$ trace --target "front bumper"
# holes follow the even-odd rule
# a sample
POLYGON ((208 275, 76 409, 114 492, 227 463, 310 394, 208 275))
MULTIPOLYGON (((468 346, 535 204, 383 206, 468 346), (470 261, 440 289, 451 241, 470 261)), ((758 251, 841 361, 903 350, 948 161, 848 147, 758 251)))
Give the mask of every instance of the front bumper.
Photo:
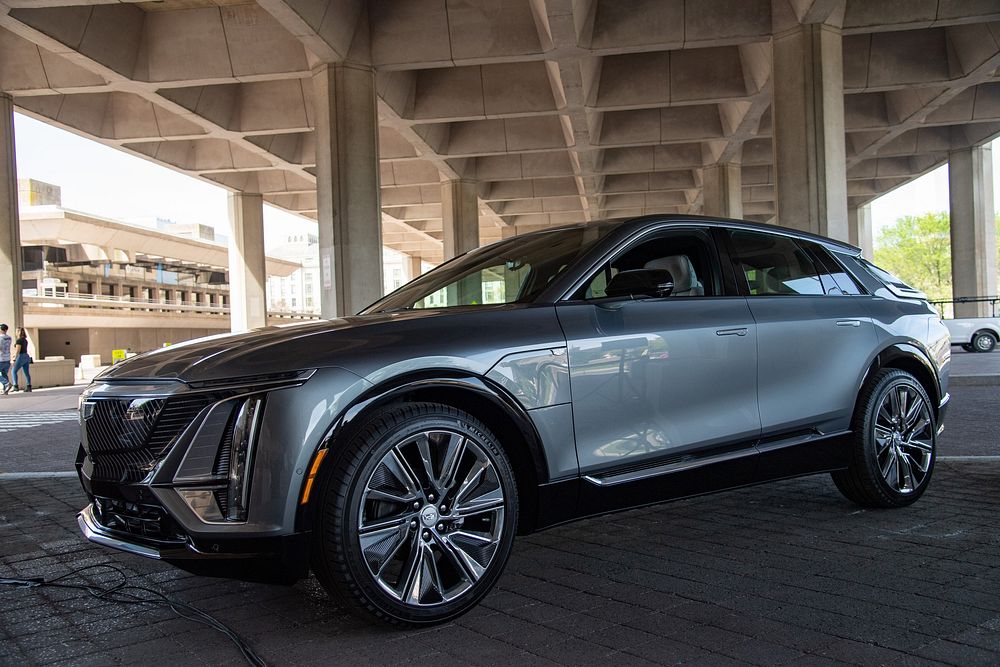
POLYGON ((950 393, 945 393, 939 404, 937 414, 937 434, 940 435, 944 429, 944 421, 946 417, 951 398, 950 393))
POLYGON ((145 539, 109 530, 100 524, 94 516, 93 505, 89 505, 76 516, 82 534, 91 542, 135 555, 167 562, 193 574, 268 583, 290 584, 307 576, 309 571, 308 550, 309 534, 303 533, 276 537, 218 541, 198 541, 190 538, 184 541, 167 542, 145 539))

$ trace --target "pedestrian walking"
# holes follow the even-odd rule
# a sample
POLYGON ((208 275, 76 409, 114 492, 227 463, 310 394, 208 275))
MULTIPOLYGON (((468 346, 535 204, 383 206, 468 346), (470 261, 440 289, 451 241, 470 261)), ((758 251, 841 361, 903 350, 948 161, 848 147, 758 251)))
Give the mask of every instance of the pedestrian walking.
POLYGON ((0 383, 2 383, 2 391, 4 395, 8 394, 12 386, 9 378, 9 374, 11 366, 11 355, 12 339, 8 333, 8 325, 5 323, 0 324, 0 383))
POLYGON ((15 353, 13 364, 12 381, 16 391, 19 383, 19 377, 18 372, 22 370, 24 374, 26 383, 25 387, 25 392, 32 392, 29 366, 32 360, 28 353, 28 343, 26 331, 23 327, 17 330, 17 338, 14 343, 15 353))

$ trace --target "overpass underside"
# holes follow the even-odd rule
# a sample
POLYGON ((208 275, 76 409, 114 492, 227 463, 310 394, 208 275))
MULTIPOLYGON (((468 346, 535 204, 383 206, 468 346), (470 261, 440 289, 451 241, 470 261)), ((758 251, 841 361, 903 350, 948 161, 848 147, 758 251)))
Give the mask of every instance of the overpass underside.
POLYGON ((987 143, 1000 133, 1000 4, 994 0, 527 0, 171 0, 156 2, 65 0, 0 0, 0 183, 0 296, 19 279, 12 109, 229 189, 233 328, 265 323, 262 206, 264 201, 318 221, 323 315, 353 313, 380 295, 382 243, 420 260, 439 262, 483 243, 547 226, 650 213, 702 213, 766 221, 849 240, 871 252, 870 200, 949 161, 956 295, 996 294, 992 167, 987 143))

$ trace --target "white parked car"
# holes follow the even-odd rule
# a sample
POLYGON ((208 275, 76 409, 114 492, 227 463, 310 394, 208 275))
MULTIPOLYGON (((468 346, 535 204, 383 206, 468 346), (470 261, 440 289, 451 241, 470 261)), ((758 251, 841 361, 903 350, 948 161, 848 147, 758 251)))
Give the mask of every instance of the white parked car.
POLYGON ((1000 318, 992 317, 983 318, 960 318, 943 321, 950 333, 952 345, 959 345, 968 352, 992 352, 1000 339, 1000 318))

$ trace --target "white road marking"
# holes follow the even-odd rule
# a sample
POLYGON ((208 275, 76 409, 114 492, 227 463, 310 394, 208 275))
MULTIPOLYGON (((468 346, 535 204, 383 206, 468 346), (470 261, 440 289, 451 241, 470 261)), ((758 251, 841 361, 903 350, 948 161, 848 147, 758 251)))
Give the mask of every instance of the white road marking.
POLYGON ((58 423, 77 422, 79 418, 77 410, 65 410, 61 411, 39 412, 25 414, 13 413, 0 413, 0 433, 58 423))

